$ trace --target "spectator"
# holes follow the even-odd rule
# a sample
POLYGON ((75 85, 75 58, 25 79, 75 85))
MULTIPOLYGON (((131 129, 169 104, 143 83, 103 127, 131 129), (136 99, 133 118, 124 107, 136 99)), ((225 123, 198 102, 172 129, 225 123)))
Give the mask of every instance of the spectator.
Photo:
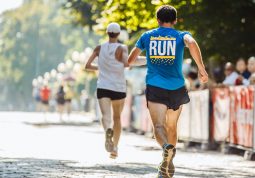
POLYGON ((49 108, 49 104, 50 92, 51 92, 47 85, 48 84, 44 84, 43 88, 40 90, 40 97, 42 105, 42 108, 44 112, 48 112, 49 108))
POLYGON ((237 72, 234 69, 234 67, 232 63, 231 62, 227 62, 225 65, 225 69, 224 74, 225 72, 225 78, 223 82, 224 85, 234 85, 236 84, 236 80, 237 80, 239 76, 237 72))
POLYGON ((58 90, 56 98, 58 106, 57 105, 57 109, 59 113, 60 117, 60 121, 62 121, 63 118, 62 118, 64 110, 65 102, 65 94, 63 85, 62 84, 59 88, 59 90, 58 90))
POLYGON ((239 74, 245 79, 249 79, 249 78, 251 74, 247 69, 247 66, 245 60, 243 58, 239 58, 236 64, 236 69, 239 74))
POLYGON ((218 66, 214 68, 212 72, 213 76, 213 80, 214 80, 216 84, 222 83, 222 82, 224 79, 224 72, 222 68, 223 67, 218 66))
POLYGON ((249 78, 250 85, 255 85, 255 73, 254 73, 250 76, 250 80, 249 78))
POLYGON ((82 90, 80 98, 81 103, 83 111, 88 112, 89 111, 88 106, 88 96, 86 90, 82 90))
POLYGON ((194 68, 191 68, 187 76, 188 81, 189 83, 189 87, 188 89, 192 91, 192 90, 196 90, 199 89, 200 85, 200 82, 199 82, 197 70, 193 67, 194 68))
POLYGON ((66 107, 68 116, 69 118, 71 113, 72 107, 72 105, 71 105, 74 94, 72 89, 69 83, 65 88, 65 99, 66 107))
POLYGON ((249 79, 250 81, 253 80, 255 73, 255 57, 253 56, 249 58, 248 61, 248 71, 251 73, 251 77, 249 79))
POLYGON ((41 109, 41 104, 40 91, 40 87, 36 86, 34 86, 33 89, 32 94, 35 100, 36 104, 36 108, 35 108, 37 112, 41 110, 40 107, 41 109))
POLYGON ((255 56, 254 58, 253 56, 249 58, 248 61, 248 70, 251 74, 255 73, 255 56))
POLYGON ((248 80, 250 76, 251 75, 249 71, 247 71, 247 68, 245 60, 242 58, 238 59, 238 60, 236 64, 236 68, 239 75, 239 76, 236 81, 236 85, 249 85, 249 80, 248 80))

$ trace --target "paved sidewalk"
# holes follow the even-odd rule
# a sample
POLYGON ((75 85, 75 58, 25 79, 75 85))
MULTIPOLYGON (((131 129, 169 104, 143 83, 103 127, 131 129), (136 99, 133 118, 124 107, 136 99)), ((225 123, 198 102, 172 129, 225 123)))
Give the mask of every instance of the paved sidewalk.
MULTIPOLYGON (((104 137, 102 129, 99 125, 91 122, 87 116, 73 115, 72 121, 68 120, 64 123, 59 122, 56 114, 48 114, 49 121, 44 123, 43 115, 39 113, 0 113, 0 178, 156 178, 156 168, 161 159, 161 151, 154 140, 133 134, 124 133, 121 139, 119 150, 120 154, 119 158, 115 160, 110 159, 104 149, 104 137), (74 120, 76 120, 76 124, 72 124, 74 120)), ((182 150, 182 145, 180 144, 175 160, 176 168, 176 173, 175 178, 186 178, 190 177, 203 178, 207 177, 212 178, 224 177, 227 178, 236 178, 255 177, 255 162, 243 160, 243 157, 235 155, 226 155, 215 152, 202 151, 195 149, 191 149, 187 151, 182 150)))

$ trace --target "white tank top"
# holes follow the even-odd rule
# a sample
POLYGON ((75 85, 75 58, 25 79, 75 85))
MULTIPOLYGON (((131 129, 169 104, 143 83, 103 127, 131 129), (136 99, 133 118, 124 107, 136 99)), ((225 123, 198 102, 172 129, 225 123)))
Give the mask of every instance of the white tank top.
POLYGON ((99 74, 97 84, 97 88, 106 89, 118 92, 126 92, 126 82, 124 72, 124 65, 123 63, 118 61, 115 56, 116 49, 122 44, 118 43, 111 43, 107 42, 103 44, 102 43, 100 50, 100 52, 98 58, 98 64, 99 74))

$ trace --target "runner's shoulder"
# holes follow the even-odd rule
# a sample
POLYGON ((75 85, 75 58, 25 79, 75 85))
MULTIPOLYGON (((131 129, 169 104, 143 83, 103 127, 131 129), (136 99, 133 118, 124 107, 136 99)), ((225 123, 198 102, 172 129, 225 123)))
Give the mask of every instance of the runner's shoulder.
POLYGON ((125 51, 129 50, 128 49, 127 45, 120 43, 119 44, 119 45, 116 50, 117 53, 125 51))
POLYGON ((100 50, 101 46, 102 45, 97 45, 99 46, 96 46, 94 50, 96 51, 100 50))
POLYGON ((158 28, 154 28, 154 29, 149 30, 143 33, 142 35, 150 35, 156 32, 157 32, 158 28))
POLYGON ((183 38, 184 35, 189 34, 191 36, 192 36, 190 32, 188 31, 184 31, 176 30, 176 31, 181 38, 183 38))

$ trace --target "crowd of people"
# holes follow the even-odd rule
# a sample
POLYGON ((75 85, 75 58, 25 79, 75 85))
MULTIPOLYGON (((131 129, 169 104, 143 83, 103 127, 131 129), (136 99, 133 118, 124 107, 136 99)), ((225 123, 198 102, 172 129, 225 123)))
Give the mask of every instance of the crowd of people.
POLYGON ((224 69, 225 78, 222 84, 227 86, 240 85, 254 85, 255 83, 255 57, 250 57, 246 63, 245 59, 241 58, 237 60, 236 65, 232 64, 234 63, 228 62, 226 63, 224 69))
POLYGON ((49 85, 45 83, 43 86, 35 86, 33 89, 33 97, 35 98, 36 104, 36 111, 38 111, 49 112, 51 104, 53 106, 55 110, 59 112, 61 122, 63 119, 63 114, 66 109, 68 116, 70 116, 72 108, 71 103, 74 96, 74 93, 72 89, 71 85, 68 84, 64 85, 60 85, 57 90, 58 91, 55 91, 48 86, 49 85))
POLYGON ((183 65, 183 71, 185 78, 185 82, 186 86, 189 91, 200 90, 207 88, 218 87, 235 86, 240 85, 244 85, 246 86, 255 84, 255 57, 253 56, 247 59, 247 62, 244 58, 240 58, 235 62, 237 63, 228 62, 222 67, 218 67, 214 68, 212 72, 212 76, 207 84, 201 84, 198 77, 198 73, 197 68, 193 67, 191 64, 191 59, 185 59, 183 65))

